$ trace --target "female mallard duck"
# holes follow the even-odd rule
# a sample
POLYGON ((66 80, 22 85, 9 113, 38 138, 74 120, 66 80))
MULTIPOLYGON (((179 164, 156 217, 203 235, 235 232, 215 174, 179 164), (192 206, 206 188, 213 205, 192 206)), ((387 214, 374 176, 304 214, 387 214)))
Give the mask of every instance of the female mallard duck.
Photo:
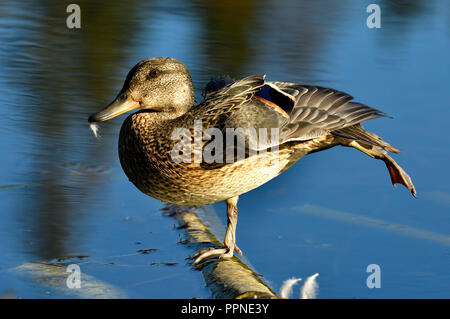
POLYGON ((386 152, 400 152, 375 134, 365 131, 359 123, 385 115, 382 112, 360 103, 351 102, 352 96, 332 89, 284 82, 266 82, 263 76, 252 76, 227 84, 228 80, 208 86, 204 92, 205 100, 194 107, 194 90, 190 75, 184 64, 173 58, 150 58, 140 62, 128 73, 122 90, 110 105, 89 117, 89 122, 99 122, 108 120, 120 114, 136 109, 141 110, 128 116, 121 127, 119 142, 119 154, 122 167, 131 182, 143 193, 163 201, 180 205, 201 205, 226 200, 228 221, 223 249, 213 249, 201 252, 194 264, 211 257, 232 257, 234 250, 241 253, 236 244, 235 235, 238 211, 237 206, 238 196, 258 187, 280 174, 305 155, 339 145, 353 147, 376 159, 383 160, 387 167, 393 184, 399 183, 408 188, 415 197, 416 192, 410 177, 386 152), (224 142, 219 140, 221 132, 227 132, 231 129, 235 133, 224 142), (257 139, 251 139, 245 129, 255 129, 257 139), (202 158, 208 148, 215 161, 202 158), (230 155, 230 148, 232 157, 222 161, 216 159, 224 154, 230 155), (276 134, 268 139, 264 129, 269 129, 276 134), (244 158, 235 156, 243 148, 245 152, 244 158), (190 142, 180 146, 180 137, 190 142), (255 147, 255 140, 264 141, 255 147))

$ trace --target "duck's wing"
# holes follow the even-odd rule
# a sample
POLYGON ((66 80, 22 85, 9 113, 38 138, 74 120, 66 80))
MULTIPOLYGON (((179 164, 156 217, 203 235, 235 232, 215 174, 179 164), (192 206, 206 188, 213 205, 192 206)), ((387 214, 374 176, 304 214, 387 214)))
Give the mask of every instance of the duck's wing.
MULTIPOLYGON (((360 103, 354 102, 351 95, 334 89, 284 82, 265 82, 263 76, 253 76, 231 83, 216 91, 209 91, 206 99, 196 107, 209 126, 220 129, 224 135, 227 129, 256 129, 256 138, 261 141, 259 129, 266 129, 267 134, 266 143, 259 143, 257 149, 267 148, 274 145, 294 141, 307 141, 331 133, 337 136, 359 141, 396 151, 374 134, 366 132, 359 124, 364 121, 385 116, 381 111, 360 103), (271 129, 278 129, 278 135, 271 139, 271 129)), ((237 131, 236 135, 244 134, 237 131)), ((246 142, 249 136, 245 136, 246 142)), ((249 131, 244 131, 246 135, 249 131)))
POLYGON ((233 82, 222 87, 218 87, 216 91, 208 91, 207 96, 203 101, 192 109, 190 113, 196 118, 205 122, 204 125, 212 127, 217 127, 218 122, 222 123, 236 110, 242 107, 242 105, 249 101, 256 92, 260 91, 261 87, 265 85, 264 75, 257 75, 253 76, 250 76, 238 81, 233 82))
POLYGON ((272 84, 278 87, 283 91, 291 95, 296 99, 293 107, 289 114, 289 121, 281 130, 280 136, 283 142, 295 140, 301 141, 316 138, 328 133, 336 132, 337 135, 354 139, 359 133, 359 137, 367 139, 367 142, 373 142, 373 138, 366 136, 358 129, 345 129, 354 126, 364 121, 385 116, 387 115, 381 111, 360 103, 352 102, 353 97, 346 93, 325 87, 302 85, 293 83, 279 82, 272 82, 272 84))
MULTIPOLYGON (((264 149, 275 143, 280 143, 278 138, 272 144, 270 133, 270 129, 279 129, 288 123, 289 116, 287 112, 293 107, 295 99, 278 88, 264 81, 264 76, 258 75, 245 78, 231 83, 220 88, 220 85, 226 82, 219 78, 208 83, 204 91, 207 98, 194 108, 190 113, 194 116, 196 120, 202 120, 203 130, 214 128, 219 130, 225 139, 224 144, 227 144, 227 139, 228 133, 235 135, 238 141, 245 140, 251 149, 264 149), (254 140, 258 141, 261 129, 269 132, 268 141, 262 144, 249 143, 249 130, 254 130, 254 140)), ((230 140, 230 145, 235 145, 234 141, 230 140)))

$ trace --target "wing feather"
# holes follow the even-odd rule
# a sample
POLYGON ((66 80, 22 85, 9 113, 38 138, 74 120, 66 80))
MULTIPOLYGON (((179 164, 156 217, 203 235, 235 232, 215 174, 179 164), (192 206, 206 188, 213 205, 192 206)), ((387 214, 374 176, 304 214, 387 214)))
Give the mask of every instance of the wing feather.
POLYGON ((285 82, 272 82, 287 93, 293 93, 293 97, 296 101, 294 106, 289 116, 289 121, 286 123, 281 135, 282 143, 287 141, 296 140, 306 140, 319 137, 330 132, 357 124, 375 118, 385 116, 383 112, 363 104, 351 101, 354 97, 343 92, 324 87, 303 85, 285 82))

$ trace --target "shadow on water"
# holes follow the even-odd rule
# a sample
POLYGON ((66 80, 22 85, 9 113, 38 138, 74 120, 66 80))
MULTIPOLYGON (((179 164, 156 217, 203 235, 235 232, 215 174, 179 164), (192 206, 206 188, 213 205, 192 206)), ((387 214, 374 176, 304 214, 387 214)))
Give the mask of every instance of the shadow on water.
MULTIPOLYGON (((251 74, 266 73, 270 79, 348 88, 368 95, 374 102, 385 103, 395 95, 382 85, 389 80, 384 73, 376 75, 380 90, 374 93, 366 88, 375 85, 367 76, 386 66, 376 64, 379 55, 402 66, 402 62, 391 58, 399 47, 412 62, 418 59, 407 45, 414 37, 427 41, 418 25, 429 26, 445 5, 443 1, 381 1, 383 28, 376 34, 368 34, 365 25, 367 1, 355 5, 353 1, 232 1, 227 3, 198 0, 187 1, 115 2, 106 4, 90 1, 77 1, 82 9, 82 29, 73 31, 65 27, 67 3, 46 0, 25 5, 11 0, 0 3, 0 67, 3 75, 0 79, 0 144, 4 169, 0 179, 0 209, 5 216, 0 227, 0 244, 8 257, 0 265, 2 269, 15 267, 22 263, 38 260, 46 262, 82 252, 106 262, 86 265, 91 273, 126 290, 129 297, 210 297, 200 277, 183 265, 186 251, 176 244, 177 233, 167 231, 172 225, 157 212, 163 204, 142 195, 129 184, 121 170, 117 154, 117 135, 123 117, 101 126, 101 140, 94 139, 87 126, 87 116, 115 97, 127 72, 138 60, 152 56, 174 56, 187 64, 191 71, 198 97, 204 84, 214 75, 229 75, 236 78, 251 74), (158 253, 130 257, 127 262, 111 265, 107 257, 136 250, 157 247, 158 253), (362 60, 371 52, 354 50, 369 45, 375 57, 362 60), (162 281, 166 283, 159 291, 154 284, 162 281), (366 68, 365 73, 355 67, 359 63, 366 68), (358 76, 363 77, 368 83, 358 83, 358 76)), ((303 160, 278 179, 243 197, 238 234, 249 257, 276 287, 302 266, 302 273, 320 271, 326 284, 323 295, 328 297, 371 296, 365 289, 354 285, 342 290, 343 280, 358 280, 356 266, 347 260, 371 259, 362 246, 371 242, 359 228, 342 224, 337 230, 332 222, 315 219, 314 214, 294 215, 299 200, 291 197, 292 190, 302 189, 302 200, 338 211, 366 212, 378 220, 392 219, 393 223, 420 228, 418 222, 445 234, 446 208, 432 196, 425 197, 426 204, 407 204, 398 191, 393 194, 386 184, 375 182, 372 190, 356 188, 380 177, 365 166, 353 166, 355 158, 334 151, 303 160), (360 171, 361 175, 345 178, 338 174, 338 163, 342 171, 360 171), (301 249, 302 258, 294 259, 289 252, 301 249), (375 201, 369 192, 377 192, 376 202, 368 209, 366 202, 375 201), (426 220, 422 214, 425 209, 434 211, 426 220), (352 247, 341 230, 354 240, 352 247), (389 209, 405 213, 389 215, 389 209), (342 201, 352 192, 354 199, 342 201), (353 253, 341 250, 348 245, 353 253), (245 230, 258 229, 257 234, 245 230), (291 260, 280 265, 279 260, 291 260)), ((410 160, 409 165, 415 169, 426 194, 440 194, 439 199, 448 197, 448 185, 421 174, 426 165, 423 153, 417 152, 418 161, 410 160)), ((42 297, 42 292, 0 274, 0 289, 20 287, 19 296, 42 297)), ((423 84, 409 81, 428 68, 438 72, 445 62, 438 56, 413 75, 407 73, 398 84, 402 89, 423 84)), ((437 143, 418 139, 417 145, 405 144, 409 148, 419 147, 436 150, 439 166, 450 157, 437 143)), ((421 114, 409 115, 419 108, 417 102, 393 97, 393 105, 410 105, 408 116, 413 116, 416 125, 430 125, 421 114)), ((414 290, 388 293, 382 296, 422 296, 414 290)), ((442 275, 438 257, 430 273, 436 278, 442 275)), ((439 87, 443 82, 440 76, 426 79, 431 87, 439 87)), ((389 236, 399 250, 408 243, 389 236)), ((388 255, 395 260, 395 252, 386 248, 386 255, 373 254, 381 259, 388 255)), ((399 140, 408 133, 391 130, 391 134, 399 140)), ((409 122, 396 119, 400 128, 410 127, 409 122)), ((439 41, 448 41, 448 16, 447 33, 437 36, 439 41)), ((430 296, 449 296, 443 288, 430 296)), ((374 233, 373 237, 383 243, 384 237, 374 233)), ((413 252, 404 259, 417 260, 413 252)), ((435 105, 445 104, 436 97, 435 105)))

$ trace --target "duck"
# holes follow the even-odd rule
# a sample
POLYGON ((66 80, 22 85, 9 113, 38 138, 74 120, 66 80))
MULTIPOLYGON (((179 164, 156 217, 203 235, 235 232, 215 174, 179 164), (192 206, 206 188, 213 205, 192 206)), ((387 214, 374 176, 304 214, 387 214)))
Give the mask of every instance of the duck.
POLYGON ((122 88, 115 99, 104 108, 88 117, 90 123, 107 121, 121 114, 136 110, 125 118, 119 133, 118 150, 121 166, 127 177, 141 192, 161 201, 182 206, 198 206, 226 201, 227 225, 223 247, 203 250, 193 256, 194 264, 201 264, 209 260, 229 258, 242 253, 236 242, 236 230, 238 215, 238 200, 240 196, 260 186, 281 174, 304 156, 338 146, 354 148, 371 157, 385 163, 393 185, 402 184, 416 197, 416 190, 410 177, 388 153, 399 153, 399 150, 378 136, 364 129, 360 123, 373 119, 387 116, 384 112, 354 101, 351 95, 334 89, 318 86, 276 81, 266 81, 265 75, 253 75, 237 80, 229 78, 211 81, 203 91, 204 100, 195 104, 193 81, 186 66, 176 59, 168 57, 155 57, 140 61, 128 72, 122 88))

